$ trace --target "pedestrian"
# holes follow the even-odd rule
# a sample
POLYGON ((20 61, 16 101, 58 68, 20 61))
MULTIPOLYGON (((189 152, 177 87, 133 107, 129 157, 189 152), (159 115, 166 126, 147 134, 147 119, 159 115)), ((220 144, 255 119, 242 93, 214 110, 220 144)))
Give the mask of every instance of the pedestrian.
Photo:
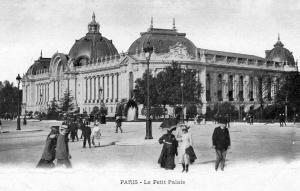
POLYGON ((194 119, 194 124, 199 124, 199 116, 200 118, 199 114, 197 114, 194 119))
POLYGON ((81 124, 81 128, 84 140, 83 141, 83 148, 86 148, 86 141, 88 142, 89 146, 90 149, 91 147, 91 143, 90 139, 91 135, 91 130, 90 126, 89 126, 87 121, 84 120, 81 124))
POLYGON ((189 126, 183 124, 179 126, 181 127, 182 133, 181 135, 177 134, 176 138, 179 143, 179 163, 183 164, 182 165, 182 172, 188 172, 190 163, 193 162, 194 162, 195 158, 191 160, 190 156, 191 156, 187 151, 188 148, 193 146, 192 137, 191 133, 188 131, 189 127, 189 126))
POLYGON ((2 132, 2 123, 0 118, 0 135, 2 132))
POLYGON ((71 168, 72 166, 70 160, 71 156, 69 153, 68 140, 67 136, 68 136, 67 132, 67 128, 69 128, 65 125, 61 125, 60 129, 58 130, 60 131, 58 136, 57 139, 56 151, 55 156, 57 160, 57 166, 59 167, 64 166, 67 168, 71 168))
POLYGON ((278 118, 280 126, 281 128, 283 125, 282 116, 281 112, 278 116, 278 118))
MULTIPOLYGON (((76 127, 77 129, 75 122, 73 121, 71 121, 69 126, 70 130, 70 136, 72 140, 73 143, 76 137, 76 132, 77 134, 76 127)), ((77 137, 77 142, 78 140, 78 135, 77 137)))
POLYGON ((226 127, 229 128, 230 128, 230 118, 229 114, 226 114, 225 117, 226 123, 226 127))
POLYGON ((27 125, 26 114, 23 119, 23 125, 27 125))
POLYGON ((55 156, 55 152, 57 141, 57 139, 59 132, 58 133, 59 126, 53 126, 52 125, 51 130, 46 139, 46 141, 43 153, 41 158, 36 167, 37 168, 54 168, 55 164, 54 165, 55 156))
POLYGON ((286 125, 286 117, 284 113, 282 115, 282 127, 284 123, 285 127, 286 125))
POLYGON ((217 172, 219 165, 220 163, 222 172, 224 170, 225 162, 227 151, 230 147, 231 143, 230 138, 229 131, 226 127, 226 121, 224 120, 220 120, 220 122, 219 126, 215 128, 213 133, 212 138, 213 148, 215 149, 216 153, 216 158, 215 169, 217 172))
POLYGON ((115 133, 118 133, 118 129, 120 129, 121 133, 123 133, 123 131, 121 127, 122 125, 122 116, 116 116, 116 122, 115 120, 116 125, 116 129, 115 133))
POLYGON ((160 163, 161 168, 165 168, 167 171, 168 169, 172 170, 176 167, 175 162, 175 155, 178 155, 177 149, 178 145, 178 141, 176 139, 174 134, 172 134, 172 131, 176 129, 176 127, 171 128, 167 129, 167 133, 163 135, 163 136, 159 138, 159 143, 162 144, 163 144, 163 148, 162 148, 160 156, 158 160, 159 165, 160 163))
POLYGON ((92 137, 91 135, 92 139, 92 143, 94 146, 95 148, 96 146, 100 147, 100 143, 101 133, 99 123, 97 119, 94 124, 94 126, 92 132, 92 137))
POLYGON ((296 114, 298 113, 294 114, 293 121, 294 125, 297 121, 298 119, 298 114, 296 114))

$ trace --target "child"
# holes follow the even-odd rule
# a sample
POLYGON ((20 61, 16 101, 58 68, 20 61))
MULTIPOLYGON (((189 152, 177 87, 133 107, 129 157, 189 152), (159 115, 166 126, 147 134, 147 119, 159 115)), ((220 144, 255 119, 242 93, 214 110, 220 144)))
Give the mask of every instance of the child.
POLYGON ((92 143, 96 148, 96 145, 99 147, 100 147, 100 142, 101 134, 100 130, 99 123, 97 120, 94 124, 94 127, 92 131, 92 143), (96 140, 96 144, 95 143, 96 140))

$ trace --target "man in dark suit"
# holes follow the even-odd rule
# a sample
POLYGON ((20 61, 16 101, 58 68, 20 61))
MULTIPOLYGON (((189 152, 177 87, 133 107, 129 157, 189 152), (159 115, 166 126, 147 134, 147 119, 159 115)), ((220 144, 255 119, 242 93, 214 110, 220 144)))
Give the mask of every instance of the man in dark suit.
POLYGON ((226 119, 220 119, 220 123, 218 127, 215 128, 213 133, 212 138, 213 147, 216 151, 216 158, 215 169, 217 172, 219 165, 220 163, 222 172, 224 170, 225 162, 227 151, 230 147, 231 143, 228 128, 226 128, 226 119))

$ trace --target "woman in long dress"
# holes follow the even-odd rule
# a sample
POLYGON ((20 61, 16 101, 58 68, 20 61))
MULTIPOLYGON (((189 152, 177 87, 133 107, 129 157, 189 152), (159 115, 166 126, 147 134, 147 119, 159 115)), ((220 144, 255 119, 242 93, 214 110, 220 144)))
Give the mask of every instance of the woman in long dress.
POLYGON ((158 162, 160 164, 161 168, 169 169, 173 170, 175 167, 176 166, 174 160, 175 162, 175 155, 179 154, 177 152, 178 143, 175 137, 172 133, 173 130, 171 129, 172 130, 167 130, 167 133, 162 136, 159 140, 159 143, 164 145, 163 146, 158 162))
POLYGON ((99 123, 98 121, 95 121, 94 126, 92 132, 92 143, 96 148, 96 146, 100 147, 100 143, 101 133, 99 123))
POLYGON ((45 147, 41 158, 36 167, 39 168, 52 168, 55 166, 53 162, 55 159, 55 151, 57 142, 58 132, 58 126, 53 126, 52 128, 51 126, 51 131, 48 136, 47 135, 45 147))
POLYGON ((187 154, 186 149, 193 145, 192 140, 191 132, 190 134, 188 131, 189 127, 185 125, 181 125, 182 134, 181 135, 177 133, 177 135, 176 137, 179 143, 179 163, 181 163, 183 168, 182 172, 188 172, 190 163, 190 155, 187 154))

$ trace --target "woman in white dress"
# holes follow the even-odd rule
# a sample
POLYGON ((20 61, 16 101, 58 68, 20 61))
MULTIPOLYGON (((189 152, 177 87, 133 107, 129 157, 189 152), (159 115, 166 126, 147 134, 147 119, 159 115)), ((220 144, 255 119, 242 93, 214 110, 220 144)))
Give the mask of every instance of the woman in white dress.
POLYGON ((94 126, 92 130, 92 137, 91 135, 92 139, 92 143, 96 148, 96 144, 99 148, 100 146, 100 141, 101 135, 99 123, 98 121, 95 121, 94 126))
POLYGON ((182 133, 177 132, 177 136, 176 137, 179 143, 179 163, 181 163, 183 168, 182 172, 186 171, 187 172, 188 172, 190 161, 190 156, 186 153, 186 149, 191 146, 193 145, 192 140, 191 132, 190 134, 188 131, 189 127, 186 125, 181 125, 180 127, 182 131, 182 133))

